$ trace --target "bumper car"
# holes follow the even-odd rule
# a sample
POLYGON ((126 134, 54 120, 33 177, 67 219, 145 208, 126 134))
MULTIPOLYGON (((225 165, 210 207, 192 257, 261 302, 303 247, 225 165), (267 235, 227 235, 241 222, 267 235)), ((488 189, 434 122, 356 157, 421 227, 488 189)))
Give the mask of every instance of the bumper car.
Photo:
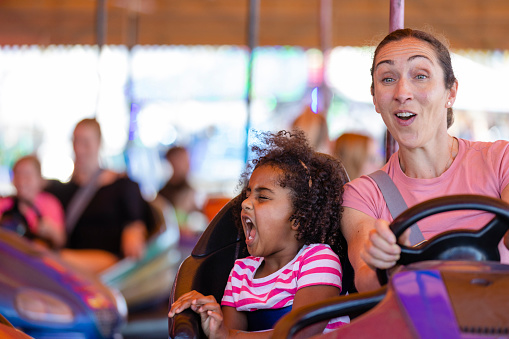
MULTIPOLYGON (((0 228, 0 313, 14 327, 35 338, 63 338, 72 339, 77 338, 98 339, 119 337, 121 328, 126 321, 127 311, 125 300, 118 291, 108 288, 97 279, 72 269, 59 259, 57 255, 41 247, 36 246, 30 241, 14 232, 0 228)), ((3 323, 0 333, 4 339, 2 331, 9 326, 3 323)), ((18 338, 25 338, 21 334, 18 338)))
POLYGON ((494 214, 493 219, 478 231, 456 230, 442 233, 415 247, 403 247, 398 268, 389 277, 386 271, 379 270, 377 274, 381 284, 389 282, 379 290, 368 293, 357 293, 315 304, 289 313, 279 320, 274 329, 274 338, 291 338, 299 335, 299 331, 314 323, 343 315, 350 315, 352 322, 328 334, 317 334, 316 338, 431 338, 509 338, 509 265, 501 264, 497 245, 509 229, 509 205, 501 200, 482 196, 463 195, 433 199, 415 206, 404 212, 393 221, 391 228, 397 237, 415 222, 434 214, 456 210, 480 210, 494 214))
POLYGON ((23 333, 17 329, 12 326, 12 324, 0 314, 0 338, 9 339, 28 339, 33 338, 23 333))

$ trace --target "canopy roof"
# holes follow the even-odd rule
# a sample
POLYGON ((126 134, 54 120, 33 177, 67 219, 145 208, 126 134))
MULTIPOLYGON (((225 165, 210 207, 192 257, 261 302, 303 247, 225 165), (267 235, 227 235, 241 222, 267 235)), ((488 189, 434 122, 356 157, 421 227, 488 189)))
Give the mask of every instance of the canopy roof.
MULTIPOLYGON (((218 45, 229 44, 242 45, 246 43, 249 0, 28 0, 1 0, 0 5, 0 45, 36 44, 42 45, 57 44, 93 44, 97 42, 96 16, 98 3, 104 1, 107 14, 107 27, 104 41, 109 44, 146 44, 185 45, 204 44, 218 45)), ((405 26, 416 28, 432 27, 435 32, 443 34, 449 39, 452 48, 495 49, 509 49, 509 19, 509 1, 503 0, 406 0, 405 5, 405 26)), ((320 47, 319 20, 320 0, 260 0, 259 45, 298 45, 306 47, 320 47)), ((332 5, 331 15, 332 21, 330 44, 334 46, 360 46, 374 44, 377 38, 386 34, 389 28, 389 0, 329 0, 332 5)))

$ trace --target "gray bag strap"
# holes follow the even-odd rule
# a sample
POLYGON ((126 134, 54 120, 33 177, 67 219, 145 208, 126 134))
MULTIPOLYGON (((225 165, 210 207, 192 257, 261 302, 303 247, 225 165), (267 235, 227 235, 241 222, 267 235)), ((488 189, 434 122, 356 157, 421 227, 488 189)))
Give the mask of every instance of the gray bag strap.
POLYGON ((88 205, 99 188, 99 179, 102 169, 99 169, 94 175, 89 182, 85 185, 80 187, 72 197, 67 207, 65 215, 65 222, 67 234, 70 234, 74 228, 78 220, 81 216, 88 205))
MULTIPOLYGON (((394 183, 394 182, 387 173, 381 170, 379 170, 367 175, 375 181, 383 195, 387 205, 391 214, 394 219, 398 216, 405 210, 408 208, 406 203, 403 198, 400 192, 394 183)), ((411 225, 411 231, 409 239, 412 246, 417 244, 425 240, 417 224, 411 225)))

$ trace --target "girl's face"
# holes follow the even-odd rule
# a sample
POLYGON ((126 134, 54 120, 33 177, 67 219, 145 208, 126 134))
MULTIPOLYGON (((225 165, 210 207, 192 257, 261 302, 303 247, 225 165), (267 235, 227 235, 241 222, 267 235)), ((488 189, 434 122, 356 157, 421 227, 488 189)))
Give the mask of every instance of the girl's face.
POLYGON ((43 184, 43 180, 37 170, 35 165, 30 161, 20 161, 15 167, 13 174, 13 184, 17 191, 17 196, 22 199, 27 200, 33 203, 37 195, 41 192, 43 184))
POLYGON ((83 125, 77 127, 74 132, 73 137, 73 146, 75 154, 75 165, 77 166, 84 165, 97 162, 99 154, 100 146, 100 139, 97 132, 93 127, 83 125))
POLYGON ((290 194, 291 190, 287 188, 282 188, 277 181, 282 173, 279 169, 266 165, 255 169, 251 175, 246 193, 247 197, 242 203, 242 210, 241 215, 243 228, 246 238, 246 242, 249 253, 253 256, 262 257, 266 258, 273 255, 287 255, 292 257, 296 254, 295 249, 298 243, 295 237, 297 229, 289 220, 293 212, 293 208, 290 194))
POLYGON ((373 76, 374 86, 373 100, 377 112, 380 113, 388 129, 399 144, 411 148, 424 146, 428 141, 432 140, 440 133, 447 133, 446 120, 447 108, 452 106, 456 97, 457 83, 450 89, 445 88, 443 70, 440 65, 435 51, 429 43, 415 38, 406 38, 399 41, 389 43, 381 49, 375 59, 373 76))

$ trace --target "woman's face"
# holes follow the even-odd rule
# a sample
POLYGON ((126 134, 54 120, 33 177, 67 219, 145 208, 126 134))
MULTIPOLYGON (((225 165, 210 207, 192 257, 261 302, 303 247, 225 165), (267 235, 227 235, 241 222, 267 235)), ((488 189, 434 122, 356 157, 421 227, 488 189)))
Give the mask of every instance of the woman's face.
POLYGON ((85 165, 92 163, 96 163, 99 155, 100 145, 100 140, 99 136, 97 132, 93 127, 84 125, 76 127, 73 136, 73 146, 75 154, 75 166, 85 165))
POLYGON ((411 148, 422 147, 443 133, 447 134, 447 126, 446 122, 447 108, 452 106, 456 97, 457 81, 450 90, 445 88, 443 70, 440 65, 434 49, 429 43, 415 38, 406 38, 402 40, 390 43, 381 48, 375 59, 373 76, 374 86, 373 100, 377 112, 380 113, 389 131, 399 144, 411 148))
POLYGON ((17 196, 22 199, 27 200, 33 203, 37 195, 41 192, 43 184, 43 180, 36 167, 31 161, 20 161, 15 167, 13 171, 13 184, 15 187, 17 192, 17 196))

